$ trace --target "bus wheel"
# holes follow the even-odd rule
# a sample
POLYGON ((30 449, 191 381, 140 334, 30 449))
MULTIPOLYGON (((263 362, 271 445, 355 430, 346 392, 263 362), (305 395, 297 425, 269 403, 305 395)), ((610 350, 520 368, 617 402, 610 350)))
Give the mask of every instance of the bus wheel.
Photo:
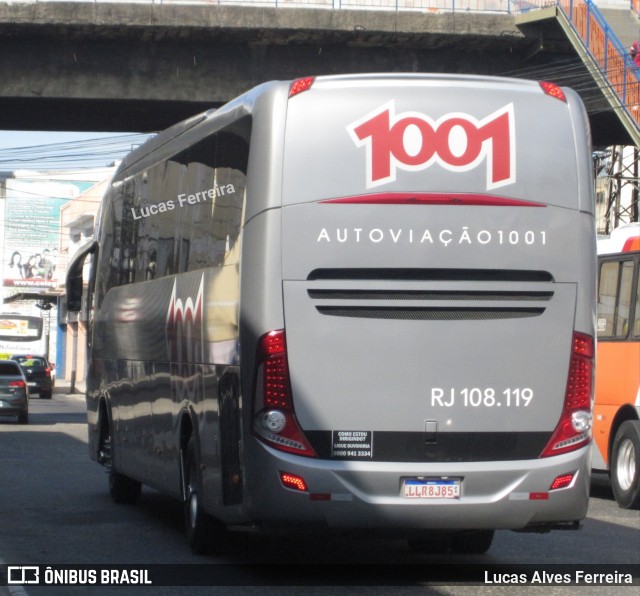
POLYGON ((212 519, 203 511, 200 499, 200 489, 201 485, 196 454, 195 442, 193 435, 189 440, 182 458, 183 466, 182 474, 184 502, 184 517, 187 541, 192 550, 196 554, 206 554, 210 548, 210 537, 213 531, 212 519))
POLYGON ((613 443, 611 465, 611 482, 614 495, 619 507, 626 509, 640 509, 640 421, 629 421, 623 423, 618 429, 613 443))
POLYGON ((141 492, 141 483, 130 478, 114 470, 113 465, 113 449, 109 423, 106 417, 106 413, 103 409, 100 416, 100 434, 97 458, 98 462, 106 467, 109 473, 109 491, 112 499, 115 503, 124 504, 132 504, 136 502, 141 492))
POLYGON ((474 531, 464 532, 456 534, 452 537, 451 549, 453 553, 464 554, 484 554, 490 549, 494 535, 494 530, 478 530, 474 531))
POLYGON ((140 495, 141 491, 141 483, 115 471, 112 467, 109 472, 109 488, 112 499, 115 503, 124 504, 132 504, 136 502, 140 495))

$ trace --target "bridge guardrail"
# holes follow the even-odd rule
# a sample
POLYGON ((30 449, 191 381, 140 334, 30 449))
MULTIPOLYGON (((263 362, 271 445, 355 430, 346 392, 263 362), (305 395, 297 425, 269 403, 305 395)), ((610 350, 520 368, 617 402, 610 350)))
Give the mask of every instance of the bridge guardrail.
MULTIPOLYGON (((555 0, 69 0, 75 2, 112 4, 117 3, 140 4, 213 5, 238 5, 262 7, 274 7, 323 8, 336 10, 343 9, 352 10, 359 9, 366 10, 413 11, 433 13, 468 12, 476 12, 512 14, 537 8, 555 5, 555 0)), ((54 2, 59 0, 20 0, 25 3, 41 3, 54 2)))
MULTIPOLYGON (((561 0, 70 0, 75 2, 96 3, 162 4, 201 5, 240 5, 266 7, 308 7, 334 9, 352 9, 374 10, 436 12, 495 12, 509 14, 513 14, 556 5, 561 0)), ((640 0, 629 0, 631 8, 640 16, 640 0)), ((56 1, 58 0, 20 0, 26 3, 39 3, 56 1)))
MULTIPOLYGON (((492 12, 509 14, 520 11, 520 5, 525 6, 526 11, 536 5, 525 0, 71 0, 76 2, 109 3, 171 4, 188 5, 238 5, 262 7, 274 7, 323 8, 336 10, 343 9, 381 10, 394 11, 413 11, 433 13, 444 12, 492 12)), ((53 0, 23 0, 27 2, 39 3, 55 1, 53 0)))

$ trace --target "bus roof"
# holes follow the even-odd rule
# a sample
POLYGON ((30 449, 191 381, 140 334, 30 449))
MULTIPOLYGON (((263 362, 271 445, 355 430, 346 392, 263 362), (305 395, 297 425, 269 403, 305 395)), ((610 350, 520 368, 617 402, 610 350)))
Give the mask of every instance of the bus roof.
POLYGON ((635 222, 615 228, 609 237, 598 238, 598 255, 626 252, 640 251, 640 222, 635 222))

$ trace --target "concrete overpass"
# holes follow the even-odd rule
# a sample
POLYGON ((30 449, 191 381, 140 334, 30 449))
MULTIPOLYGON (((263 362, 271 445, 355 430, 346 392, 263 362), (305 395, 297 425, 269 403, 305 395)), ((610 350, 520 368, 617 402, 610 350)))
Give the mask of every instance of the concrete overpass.
MULTIPOLYGON (((559 65, 574 64, 564 83, 590 76, 568 41, 557 35, 542 42, 538 31, 531 35, 517 27, 513 15, 463 12, 435 13, 242 6, 41 2, 32 4, 0 4, 0 129, 38 130, 155 131, 204 109, 216 106, 259 83, 273 79, 287 79, 309 74, 398 71, 421 71, 520 76, 552 80, 559 65)), ((594 139, 598 145, 627 144, 628 137, 596 90, 588 90, 594 139)))

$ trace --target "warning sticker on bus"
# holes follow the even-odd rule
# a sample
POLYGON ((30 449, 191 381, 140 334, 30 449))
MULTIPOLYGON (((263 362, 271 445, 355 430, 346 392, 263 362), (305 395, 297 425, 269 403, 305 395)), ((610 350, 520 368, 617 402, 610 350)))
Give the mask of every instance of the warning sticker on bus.
POLYGON ((341 431, 332 431, 332 450, 331 454, 332 458, 349 459, 371 459, 373 456, 373 440, 372 431, 341 431))

